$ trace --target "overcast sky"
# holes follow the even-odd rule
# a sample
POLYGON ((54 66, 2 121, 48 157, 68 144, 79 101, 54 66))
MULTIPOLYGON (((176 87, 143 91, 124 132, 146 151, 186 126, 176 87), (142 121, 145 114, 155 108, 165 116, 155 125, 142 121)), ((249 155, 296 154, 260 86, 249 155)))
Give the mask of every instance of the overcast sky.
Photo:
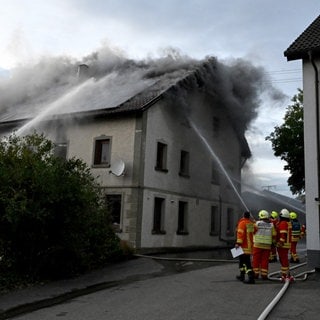
POLYGON ((25 63, 34 63, 42 56, 56 56, 65 55, 79 59, 106 45, 118 48, 126 53, 129 58, 142 59, 149 56, 158 57, 169 47, 175 48, 184 54, 197 59, 202 59, 208 56, 214 56, 221 60, 232 58, 245 58, 255 65, 264 67, 271 77, 274 85, 288 98, 273 105, 265 105, 260 109, 258 119, 251 125, 251 129, 246 135, 253 154, 251 169, 254 174, 256 187, 271 186, 270 190, 287 195, 291 195, 286 184, 288 173, 283 170, 285 163, 274 157, 270 142, 263 139, 273 131, 275 125, 281 125, 286 108, 298 88, 302 88, 301 61, 287 62, 283 53, 288 47, 320 13, 320 0, 184 0, 24 0, 1 0, 0 35, 0 75, 5 76, 13 68, 25 63))

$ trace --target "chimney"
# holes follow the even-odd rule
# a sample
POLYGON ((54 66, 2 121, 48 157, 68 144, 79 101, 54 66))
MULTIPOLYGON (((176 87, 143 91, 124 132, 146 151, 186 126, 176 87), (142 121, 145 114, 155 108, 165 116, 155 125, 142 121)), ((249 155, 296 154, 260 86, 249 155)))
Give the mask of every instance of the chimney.
POLYGON ((80 64, 78 67, 77 76, 79 81, 83 81, 88 79, 89 77, 89 66, 85 64, 80 64))

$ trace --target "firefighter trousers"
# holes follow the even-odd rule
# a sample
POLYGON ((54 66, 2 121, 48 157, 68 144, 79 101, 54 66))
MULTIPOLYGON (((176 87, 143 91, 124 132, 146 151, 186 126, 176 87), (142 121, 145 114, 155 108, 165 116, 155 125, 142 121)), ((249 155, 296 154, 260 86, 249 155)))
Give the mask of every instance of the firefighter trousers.
POLYGON ((253 248, 253 256, 252 265, 255 277, 255 278, 259 278, 260 274, 262 279, 267 279, 268 275, 269 259, 270 253, 270 249, 265 249, 254 247, 253 248))

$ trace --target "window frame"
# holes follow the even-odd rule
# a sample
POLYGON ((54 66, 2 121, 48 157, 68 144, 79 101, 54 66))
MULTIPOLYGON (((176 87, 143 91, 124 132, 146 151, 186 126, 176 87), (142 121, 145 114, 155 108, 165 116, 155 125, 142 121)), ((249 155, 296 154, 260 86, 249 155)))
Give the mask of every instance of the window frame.
POLYGON ((188 202, 186 201, 179 200, 178 203, 178 213, 177 226, 177 230, 176 234, 179 235, 187 235, 189 234, 188 229, 188 202))
POLYGON ((159 141, 157 141, 156 148, 156 159, 155 170, 164 172, 168 172, 167 165, 168 146, 165 142, 159 141))
POLYGON ((103 135, 98 137, 94 138, 93 159, 93 163, 92 167, 110 168, 111 164, 111 157, 112 141, 112 137, 103 135), (108 148, 106 156, 107 160, 106 162, 102 162, 103 145, 103 141, 108 142, 108 148), (100 159, 100 161, 96 160, 100 159))
POLYGON ((185 177, 188 178, 190 177, 190 154, 189 152, 185 150, 181 150, 180 153, 180 157, 179 172, 179 176, 185 177))
POLYGON ((153 221, 152 234, 156 234, 161 235, 166 234, 166 232, 164 228, 164 223, 165 211, 166 199, 163 197, 156 196, 154 199, 153 219, 153 221))
POLYGON ((122 218, 123 199, 123 195, 120 193, 111 193, 105 195, 105 199, 106 207, 111 219, 111 224, 113 228, 116 233, 121 233, 122 231, 121 224, 122 226, 122 222, 123 216, 122 218), (118 221, 113 221, 114 216, 110 210, 109 212, 109 209, 108 198, 112 198, 113 197, 118 197, 121 199, 115 200, 115 201, 120 204, 119 213, 117 218, 116 220, 118 221))

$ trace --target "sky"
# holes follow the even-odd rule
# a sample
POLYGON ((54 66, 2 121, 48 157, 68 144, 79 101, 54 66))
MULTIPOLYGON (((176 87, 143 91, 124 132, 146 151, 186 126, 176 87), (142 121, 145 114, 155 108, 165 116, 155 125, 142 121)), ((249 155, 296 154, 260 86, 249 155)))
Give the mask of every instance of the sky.
POLYGON ((7 77, 15 69, 27 64, 36 63, 41 57, 48 56, 52 57, 65 56, 79 60, 104 46, 109 46, 133 59, 143 59, 147 57, 158 57, 173 49, 194 59, 203 59, 211 55, 222 60, 242 58, 250 61, 253 65, 264 68, 271 78, 272 84, 282 92, 285 98, 275 103, 266 102, 258 109, 258 116, 252 123, 246 135, 253 156, 249 162, 251 177, 255 177, 251 182, 257 189, 266 189, 292 197, 286 182, 289 172, 283 170, 285 163, 273 155, 271 143, 264 138, 273 131, 275 126, 282 124, 286 109, 298 88, 302 88, 302 78, 301 61, 287 61, 283 53, 288 47, 320 13, 320 0, 314 0, 225 0, 45 0, 0 0, 0 77, 7 77))

